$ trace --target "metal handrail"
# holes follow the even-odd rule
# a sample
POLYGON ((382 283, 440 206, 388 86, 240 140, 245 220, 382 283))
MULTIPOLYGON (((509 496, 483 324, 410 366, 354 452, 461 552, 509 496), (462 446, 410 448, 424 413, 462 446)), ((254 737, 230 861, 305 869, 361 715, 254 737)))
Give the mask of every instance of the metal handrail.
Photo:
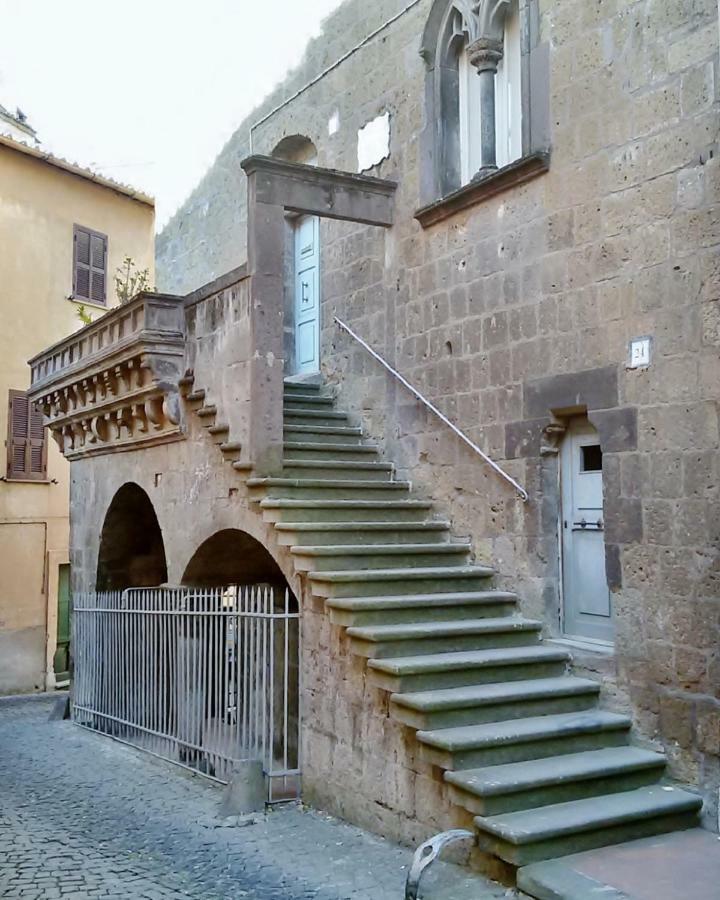
POLYGON ((434 405, 383 358, 345 323, 335 316, 333 321, 356 341, 388 371, 399 381, 420 401, 442 421, 462 440, 486 462, 490 467, 513 487, 526 503, 529 499, 529 495, 525 489, 496 463, 434 405))

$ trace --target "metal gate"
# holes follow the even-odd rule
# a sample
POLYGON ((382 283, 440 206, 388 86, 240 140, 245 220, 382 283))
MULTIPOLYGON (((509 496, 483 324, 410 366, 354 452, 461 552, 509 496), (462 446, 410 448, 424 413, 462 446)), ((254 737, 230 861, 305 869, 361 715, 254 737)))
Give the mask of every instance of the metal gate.
POLYGON ((235 764, 250 760, 262 760, 270 802, 296 798, 300 795, 299 613, 292 609, 289 591, 262 585, 208 589, 152 588, 76 595, 73 610, 74 672, 72 718, 77 724, 109 735, 225 783, 229 781, 235 764))

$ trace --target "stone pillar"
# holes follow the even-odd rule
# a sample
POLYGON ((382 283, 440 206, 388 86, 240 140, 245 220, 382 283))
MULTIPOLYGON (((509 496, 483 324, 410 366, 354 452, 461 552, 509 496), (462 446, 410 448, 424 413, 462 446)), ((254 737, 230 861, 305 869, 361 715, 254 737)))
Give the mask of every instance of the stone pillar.
POLYGON ((284 297, 283 265, 285 230, 285 214, 283 205, 271 202, 264 202, 258 194, 257 173, 251 171, 248 175, 248 272, 250 279, 250 347, 251 372, 249 454, 255 474, 262 475, 278 474, 282 469, 283 439, 283 399, 284 377, 283 338, 284 297))
POLYGON ((481 82, 481 167, 475 178, 481 177, 497 169, 496 150, 495 83, 498 65, 503 58, 504 46, 505 21, 511 0, 479 0, 473 4, 475 9, 474 32, 468 51, 469 62, 477 69, 481 82))
POLYGON ((498 65, 503 56, 503 42, 489 38, 479 38, 468 49, 470 63, 477 69, 481 85, 481 167, 475 177, 480 177, 497 169, 496 156, 496 129, 495 82, 498 65))

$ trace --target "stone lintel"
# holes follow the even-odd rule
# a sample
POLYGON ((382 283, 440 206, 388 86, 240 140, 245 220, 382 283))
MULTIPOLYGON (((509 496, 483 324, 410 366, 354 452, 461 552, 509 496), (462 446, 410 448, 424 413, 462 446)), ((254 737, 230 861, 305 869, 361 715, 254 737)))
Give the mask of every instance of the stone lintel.
POLYGON ((393 201, 397 183, 374 177, 290 162, 269 157, 254 155, 242 160, 241 167, 255 183, 253 194, 256 203, 280 206, 289 211, 385 227, 393 225, 393 201))
POLYGON ((527 382, 524 386, 523 395, 523 413, 528 420, 547 416, 551 413, 560 415, 615 408, 619 406, 618 374, 616 365, 577 372, 544 377, 527 382))

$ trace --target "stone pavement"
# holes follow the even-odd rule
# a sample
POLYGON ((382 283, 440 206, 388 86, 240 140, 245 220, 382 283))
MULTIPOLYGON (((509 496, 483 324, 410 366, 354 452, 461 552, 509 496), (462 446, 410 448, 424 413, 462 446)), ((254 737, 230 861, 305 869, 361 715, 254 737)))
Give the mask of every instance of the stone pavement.
POLYGON ((720 896, 720 838, 717 834, 697 828, 570 855, 559 859, 528 866, 518 872, 518 883, 539 900, 669 900, 717 900, 720 896))
MULTIPOLYGON (((207 780, 65 721, 48 721, 53 699, 0 699, 0 897, 33 900, 57 898, 114 898, 128 900, 171 898, 241 898, 261 900, 402 900, 411 852, 330 817, 292 805, 258 817, 248 825, 216 817, 221 791, 207 780)), ((423 880, 425 900, 494 900, 516 894, 446 863, 434 863, 423 880)))

